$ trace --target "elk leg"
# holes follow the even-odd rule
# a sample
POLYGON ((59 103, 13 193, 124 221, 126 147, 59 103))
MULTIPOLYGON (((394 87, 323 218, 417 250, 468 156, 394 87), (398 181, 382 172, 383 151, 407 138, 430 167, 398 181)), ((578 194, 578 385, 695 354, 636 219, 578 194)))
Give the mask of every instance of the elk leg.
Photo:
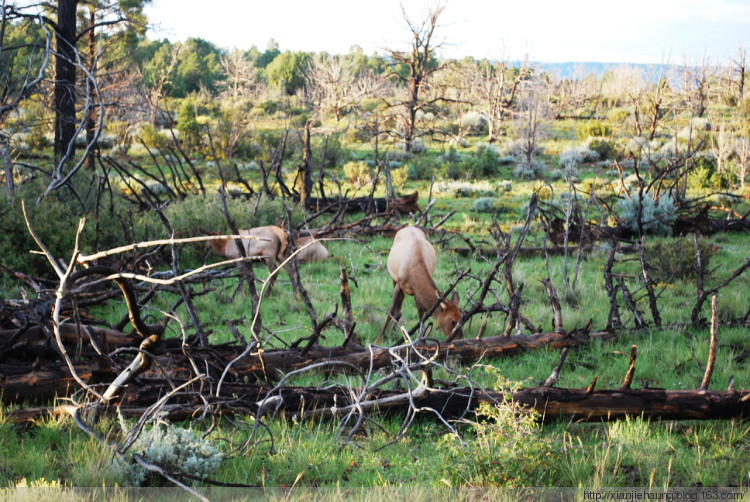
POLYGON ((268 282, 268 294, 272 293, 272 289, 278 274, 274 272, 276 268, 276 264, 275 260, 271 257, 264 260, 269 270, 270 274, 267 280, 268 282))
POLYGON ((384 325, 379 334, 376 338, 374 343, 377 343, 385 332, 392 318, 397 322, 401 319, 401 308, 404 298, 404 294, 399 285, 394 283, 394 290, 391 304, 388 311, 384 325))

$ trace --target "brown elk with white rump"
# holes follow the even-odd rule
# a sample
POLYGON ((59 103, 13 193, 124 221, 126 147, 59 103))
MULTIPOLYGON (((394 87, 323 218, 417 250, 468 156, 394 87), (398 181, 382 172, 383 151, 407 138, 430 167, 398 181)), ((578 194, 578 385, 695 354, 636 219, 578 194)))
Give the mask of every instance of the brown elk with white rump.
MULTIPOLYGON (((246 239, 241 239, 246 257, 263 257, 266 264, 272 273, 279 264, 284 262, 290 253, 287 235, 279 226, 265 226, 253 228, 249 230, 239 230, 239 235, 253 237, 246 239)), ((298 252, 297 257, 300 263, 324 261, 328 258, 329 253, 322 243, 311 236, 307 236, 297 239, 297 245, 298 252)), ((206 247, 211 249, 220 256, 230 259, 240 258, 240 253, 232 239, 224 237, 206 241, 206 247)), ((288 262, 283 267, 292 280, 292 285, 296 296, 297 292, 296 283, 293 279, 293 272, 292 265, 288 262)), ((270 277, 269 292, 272 288, 276 275, 270 277)))
MULTIPOLYGON (((251 237, 241 241, 246 257, 262 257, 272 275, 269 278, 269 293, 272 288, 276 278, 274 272, 279 264, 284 262, 287 248, 287 237, 285 232, 277 226, 265 226, 244 230, 239 230, 239 235, 251 237)), ((230 239, 226 237, 219 237, 206 241, 206 247, 211 249, 220 256, 230 259, 240 258, 241 256, 234 239, 230 239)), ((292 280, 293 288, 296 294, 296 284, 293 278, 293 271, 289 262, 283 267, 292 280)))
MULTIPOLYGON (((394 284, 394 290, 392 300, 385 323, 378 338, 384 333, 391 318, 399 321, 401 314, 401 308, 405 294, 413 295, 420 319, 426 311, 430 310, 442 296, 432 277, 436 264, 436 251, 427 240, 423 231, 415 227, 405 227, 397 232, 387 260, 387 267, 394 284)), ((455 291, 450 300, 446 299, 432 313, 447 339, 463 338, 462 330, 456 328, 461 316, 461 312, 458 306, 458 296, 455 291)))

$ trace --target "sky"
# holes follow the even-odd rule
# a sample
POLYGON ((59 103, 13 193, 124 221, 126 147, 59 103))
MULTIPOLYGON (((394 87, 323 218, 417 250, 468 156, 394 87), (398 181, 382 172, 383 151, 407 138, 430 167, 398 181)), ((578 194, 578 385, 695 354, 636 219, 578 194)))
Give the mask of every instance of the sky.
MULTIPOLYGON (((447 0, 436 31, 436 39, 440 42, 439 55, 449 58, 465 57, 517 60, 528 56, 531 61, 546 62, 670 63, 695 62, 707 57, 714 63, 729 62, 741 45, 750 51, 750 0, 447 0)), ((183 41, 190 37, 203 38, 222 48, 248 49, 254 45, 263 51, 273 37, 281 50, 345 53, 354 45, 359 45, 367 54, 384 53, 386 48, 405 49, 409 47, 409 34, 401 6, 412 20, 421 21, 430 7, 437 3, 417 0, 153 0, 145 11, 153 27, 148 37, 183 41)))

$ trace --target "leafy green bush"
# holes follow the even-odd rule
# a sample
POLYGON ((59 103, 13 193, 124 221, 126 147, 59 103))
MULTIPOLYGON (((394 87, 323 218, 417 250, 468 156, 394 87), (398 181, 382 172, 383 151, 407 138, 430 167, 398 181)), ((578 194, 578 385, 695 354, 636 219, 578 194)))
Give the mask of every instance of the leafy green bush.
POLYGON ((354 161, 346 163, 343 167, 343 172, 345 176, 355 189, 359 189, 372 181, 372 169, 365 163, 361 161, 354 161))
POLYGON ((253 107, 253 112, 264 115, 270 116, 274 114, 278 111, 279 107, 279 102, 276 100, 267 100, 256 103, 253 107))
POLYGON ((688 173, 688 187, 691 189, 712 189, 727 188, 729 183, 729 176, 726 174, 723 176, 716 172, 716 166, 712 157, 706 156, 698 156, 693 167, 688 173))
POLYGON ((341 136, 338 134, 332 134, 324 138, 315 138, 312 142, 312 164, 318 166, 322 165, 327 168, 331 168, 343 164, 351 158, 351 154, 350 150, 342 145, 341 136))
POLYGON ((606 113, 606 118, 612 122, 617 123, 622 123, 630 116, 630 112, 626 109, 617 107, 619 108, 613 108, 606 113))
POLYGON ((590 137, 591 138, 587 141, 587 145, 589 149, 597 153, 599 158, 603 160, 610 158, 614 155, 615 151, 614 145, 611 141, 602 138, 590 137))
POLYGON ((393 185, 398 188, 401 188, 409 178, 409 166, 403 166, 396 169, 391 169, 391 180, 393 185))
POLYGON ((180 136, 187 147, 192 149, 199 146, 201 137, 201 130, 198 122, 193 104, 190 100, 184 100, 181 104, 178 111, 177 128, 180 132, 180 136))
POLYGON ((466 171, 461 163, 449 163, 446 171, 446 175, 449 179, 454 180, 458 180, 462 178, 466 171))
MULTIPOLYGON (((655 201, 648 193, 644 193, 642 216, 641 220, 644 233, 664 235, 670 235, 672 230, 672 224, 676 218, 676 209, 673 198, 669 195, 663 195, 655 201)), ((637 212, 640 205, 639 198, 635 195, 630 199, 626 198, 618 201, 617 205, 620 211, 620 215, 624 226, 633 232, 637 232, 637 212)))
MULTIPOLYGON (((696 261, 695 246, 692 236, 683 236, 678 238, 666 240, 648 240, 646 244, 646 253, 651 275, 656 280, 662 282, 670 282, 674 279, 685 279, 696 275, 695 265, 696 261)), ((710 262, 718 247, 699 239, 699 246, 703 270, 708 270, 710 262)))
POLYGON ((429 180, 433 176, 434 170, 433 161, 425 157, 414 157, 406 166, 408 167, 409 179, 414 180, 429 180))
POLYGON ((495 149, 488 146, 483 146, 478 148, 475 155, 468 158, 464 163, 465 169, 475 176, 484 178, 496 174, 500 166, 499 158, 495 149))
POLYGON ((41 179, 24 185, 21 191, 9 206, 5 198, 0 199, 0 263, 12 270, 40 276, 49 276, 52 270, 46 258, 42 255, 29 253, 39 249, 28 231, 21 209, 21 199, 24 199, 31 226, 48 249, 58 259, 69 260, 74 247, 75 231, 81 217, 86 216, 87 221, 80 239, 81 252, 88 253, 94 251, 94 244, 100 249, 123 244, 119 225, 115 217, 115 211, 99 211, 98 222, 93 214, 96 192, 90 188, 98 186, 99 180, 95 173, 81 170, 72 180, 73 185, 80 196, 80 200, 68 190, 61 189, 39 199, 46 187, 46 179, 41 179))
POLYGON ((167 146, 167 137, 163 134, 154 129, 151 125, 147 124, 141 126, 138 135, 148 148, 162 150, 167 146))
POLYGON ((446 465, 455 485, 488 486, 536 486, 543 485, 546 479, 555 479, 554 472, 550 472, 550 466, 555 464, 548 458, 555 454, 553 444, 542 435, 538 413, 525 409, 519 404, 509 400, 494 406, 483 402, 477 409, 477 421, 468 422, 475 436, 469 445, 463 446, 454 435, 445 435, 439 446, 447 449, 452 458, 446 465))
POLYGON ((612 135, 612 127, 598 120, 591 120, 579 126, 576 130, 576 138, 580 141, 584 141, 589 137, 608 137, 612 135))

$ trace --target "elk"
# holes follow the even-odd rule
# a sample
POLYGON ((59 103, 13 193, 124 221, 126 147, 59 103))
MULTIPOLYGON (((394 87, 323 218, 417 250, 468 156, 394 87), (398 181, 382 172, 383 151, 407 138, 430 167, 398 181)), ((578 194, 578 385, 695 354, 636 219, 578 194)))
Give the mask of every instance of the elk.
MULTIPOLYGON (((427 240, 423 231, 415 227, 405 227, 397 232, 387 260, 388 271, 393 281, 394 288, 391 305, 384 325, 378 337, 382 336, 391 319, 398 321, 401 316, 401 307, 406 294, 414 296, 415 303, 421 320, 424 313, 431 309, 440 298, 441 294, 432 277, 436 264, 436 251, 427 240)), ((458 306, 458 296, 455 291, 450 300, 446 299, 434 310, 433 315, 447 339, 462 338, 463 334, 460 328, 455 329, 461 317, 461 312, 458 306)))
POLYGON ((297 258, 300 263, 322 262, 328 259, 329 253, 328 251, 319 240, 316 240, 314 236, 306 236, 300 237, 295 241, 296 246, 299 251, 297 258))
MULTIPOLYGON (((246 257, 262 257, 271 273, 269 277, 269 293, 272 288, 276 278, 275 270, 278 264, 285 262, 287 247, 287 235, 282 229, 276 226, 266 226, 243 230, 239 230, 239 236, 251 236, 251 238, 241 240, 246 257)), ((206 247, 211 249, 220 256, 230 259, 241 258, 240 253, 234 240, 226 237, 218 237, 206 241, 206 247)), ((282 266, 289 276, 296 296, 297 290, 290 262, 282 266)))

